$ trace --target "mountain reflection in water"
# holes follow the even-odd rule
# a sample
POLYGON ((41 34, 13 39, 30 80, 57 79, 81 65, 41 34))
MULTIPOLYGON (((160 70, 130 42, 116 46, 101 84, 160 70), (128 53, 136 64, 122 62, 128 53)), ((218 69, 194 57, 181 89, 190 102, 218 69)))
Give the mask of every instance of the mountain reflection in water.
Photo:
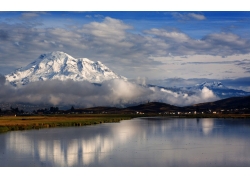
POLYGON ((214 119, 210 118, 196 119, 146 118, 139 118, 131 120, 123 121, 120 123, 110 123, 92 126, 45 129, 37 130, 8 132, 4 134, 0 134, 0 166, 250 166, 250 143, 248 139, 250 136, 250 126, 249 120, 231 119, 214 119))

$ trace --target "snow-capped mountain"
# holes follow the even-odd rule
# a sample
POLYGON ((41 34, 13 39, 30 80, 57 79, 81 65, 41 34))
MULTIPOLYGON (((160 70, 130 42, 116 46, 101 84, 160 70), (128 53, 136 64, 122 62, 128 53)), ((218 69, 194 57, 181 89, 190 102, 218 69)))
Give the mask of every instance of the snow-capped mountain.
MULTIPOLYGON (((244 90, 231 89, 227 87, 220 82, 219 82, 213 81, 215 82, 204 82, 200 84, 196 84, 195 86, 185 87, 167 87, 157 86, 157 87, 170 91, 180 94, 185 94, 183 93, 190 95, 196 94, 197 92, 202 90, 205 87, 212 91, 214 94, 220 98, 226 98, 233 97, 246 96, 250 95, 250 92, 242 91, 244 90)), ((155 85, 149 85, 149 86, 153 87, 151 86, 155 87, 155 85)))
POLYGON ((216 81, 209 83, 208 82, 204 82, 200 84, 197 84, 196 87, 200 89, 204 89, 202 88, 206 87, 211 90, 212 89, 229 89, 220 82, 214 82, 216 81))
POLYGON ((213 93, 217 95, 218 97, 223 98, 234 97, 245 96, 250 95, 250 93, 242 90, 232 89, 229 88, 225 86, 220 82, 214 82, 216 81, 209 83, 208 82, 204 82, 200 84, 198 84, 194 87, 189 88, 189 90, 195 90, 199 89, 201 90, 205 87, 206 87, 214 92, 213 93))
POLYGON ((185 87, 180 87, 179 89, 183 91, 187 90, 192 92, 194 91, 201 90, 205 87, 209 89, 210 90, 214 91, 215 90, 228 90, 229 88, 225 86, 220 82, 215 82, 217 81, 211 82, 205 82, 207 81, 204 82, 200 84, 196 84, 195 86, 185 87))
POLYGON ((118 78, 126 80, 126 78, 122 76, 116 74, 103 64, 99 61, 95 62, 90 60, 86 58, 81 58, 77 59, 63 52, 57 51, 49 53, 40 55, 36 60, 25 67, 17 69, 12 73, 5 76, 7 81, 8 81, 13 85, 21 84, 24 85, 30 82, 39 81, 44 81, 52 79, 64 80, 71 79, 75 81, 81 81, 86 80, 92 83, 100 83, 106 80, 114 79, 118 78))

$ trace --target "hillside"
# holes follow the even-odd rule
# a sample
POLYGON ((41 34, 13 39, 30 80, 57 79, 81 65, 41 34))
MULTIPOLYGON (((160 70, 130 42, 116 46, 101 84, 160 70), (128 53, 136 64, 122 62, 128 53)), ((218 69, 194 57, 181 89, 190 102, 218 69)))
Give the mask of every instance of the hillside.
POLYGON ((221 109, 235 109, 250 108, 250 96, 246 96, 244 97, 233 97, 216 101, 212 102, 203 103, 197 104, 190 106, 184 107, 187 108, 192 108, 194 109, 198 107, 201 109, 210 109, 214 110, 221 109))
POLYGON ((150 102, 148 103, 135 106, 130 106, 132 107, 125 108, 122 110, 123 112, 134 111, 149 113, 163 112, 170 111, 177 111, 181 109, 182 109, 182 108, 175 106, 163 103, 157 102, 150 102))

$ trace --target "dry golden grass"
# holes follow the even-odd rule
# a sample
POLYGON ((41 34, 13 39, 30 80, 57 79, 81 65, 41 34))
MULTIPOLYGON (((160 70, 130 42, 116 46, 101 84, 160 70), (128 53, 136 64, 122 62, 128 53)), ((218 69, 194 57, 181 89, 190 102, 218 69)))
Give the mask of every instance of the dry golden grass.
POLYGON ((42 128, 64 126, 82 126, 87 125, 104 123, 113 122, 118 122, 121 120, 129 119, 134 118, 130 116, 132 115, 127 115, 111 114, 113 115, 105 114, 93 114, 91 115, 82 114, 78 115, 50 115, 46 116, 41 115, 35 116, 1 116, 0 119, 0 132, 4 132, 14 130, 38 129, 42 128))

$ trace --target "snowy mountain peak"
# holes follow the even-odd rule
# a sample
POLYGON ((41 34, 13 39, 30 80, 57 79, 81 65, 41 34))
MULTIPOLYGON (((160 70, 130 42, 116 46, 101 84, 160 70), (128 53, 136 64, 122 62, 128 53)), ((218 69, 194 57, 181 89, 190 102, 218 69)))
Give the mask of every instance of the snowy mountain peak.
POLYGON ((202 84, 198 84, 195 86, 199 88, 200 89, 204 89, 202 88, 207 87, 209 89, 229 89, 220 82, 217 82, 215 81, 211 83, 209 83, 205 81, 206 82, 200 83, 202 84))
POLYGON ((55 79, 64 80, 71 79, 75 81, 81 81, 86 80, 93 83, 99 83, 106 80, 114 79, 118 78, 126 80, 126 78, 116 74, 103 64, 99 61, 95 62, 90 60, 86 58, 82 58, 76 59, 66 53, 58 51, 45 54, 41 54, 36 60, 26 66, 27 67, 17 69, 16 71, 6 76, 6 80, 8 80, 11 84, 15 85, 20 84, 24 85, 30 82, 39 81, 43 81, 51 79, 55 79))
POLYGON ((66 53, 59 51, 55 51, 45 54, 41 54, 39 58, 43 59, 46 58, 51 58, 51 59, 55 58, 59 59, 60 58, 68 57, 73 58, 73 57, 66 53))

